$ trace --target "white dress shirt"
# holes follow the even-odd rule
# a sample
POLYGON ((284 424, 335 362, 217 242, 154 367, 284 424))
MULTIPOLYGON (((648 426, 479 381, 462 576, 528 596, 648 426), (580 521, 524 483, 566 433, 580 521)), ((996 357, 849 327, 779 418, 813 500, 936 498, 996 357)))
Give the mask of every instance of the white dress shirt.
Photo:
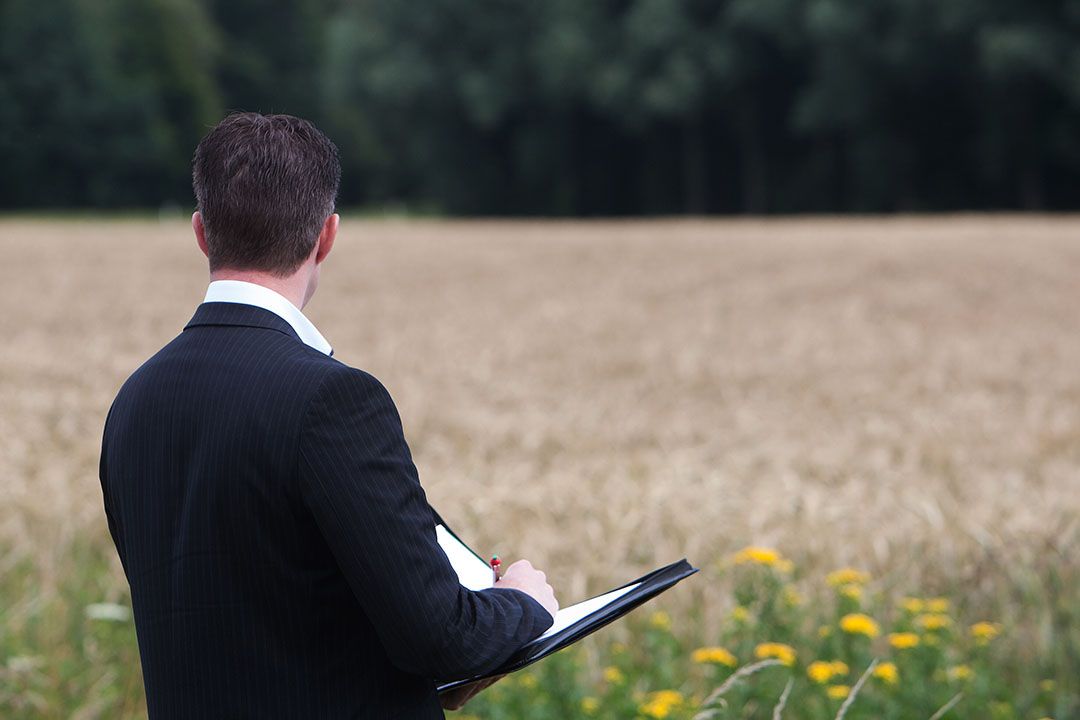
POLYGON ((264 286, 249 282, 233 280, 215 280, 209 285, 203 302, 223 302, 244 304, 259 307, 278 315, 290 325, 305 344, 327 355, 332 355, 332 347, 315 326, 293 303, 279 293, 264 286))

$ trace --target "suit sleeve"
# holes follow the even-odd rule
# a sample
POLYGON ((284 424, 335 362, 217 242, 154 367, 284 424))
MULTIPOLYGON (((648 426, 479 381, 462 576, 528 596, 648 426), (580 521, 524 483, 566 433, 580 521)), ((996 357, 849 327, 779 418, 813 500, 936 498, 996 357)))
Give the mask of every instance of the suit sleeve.
POLYGON ((536 600, 517 590, 491 589, 473 593, 460 585, 455 572, 436 541, 433 518, 405 440, 397 410, 387 391, 376 379, 361 371, 341 366, 327 377, 311 402, 301 435, 299 453, 301 494, 358 601, 378 633, 391 662, 404 671, 437 679, 460 679, 493 671, 516 651, 551 625, 552 618, 536 600))
POLYGON ((110 407, 103 431, 100 457, 99 462, 99 481, 102 489, 103 503, 108 528, 126 574, 126 562, 124 548, 120 530, 113 516, 110 497, 108 475, 108 423, 112 413, 112 407, 110 407))

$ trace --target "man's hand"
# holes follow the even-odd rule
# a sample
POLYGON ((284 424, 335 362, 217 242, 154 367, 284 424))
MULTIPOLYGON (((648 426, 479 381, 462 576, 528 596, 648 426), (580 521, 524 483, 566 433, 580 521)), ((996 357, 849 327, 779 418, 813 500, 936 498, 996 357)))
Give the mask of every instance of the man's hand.
POLYGON ((554 618, 559 606, 554 594, 553 589, 547 582, 545 573, 534 568, 528 560, 519 560, 511 565, 495 585, 494 588, 507 588, 520 590, 532 597, 554 618))
MULTIPOLYGON (((509 566, 505 573, 493 586, 497 589, 517 589, 532 597, 554 618, 558 610, 558 603, 554 595, 553 588, 547 583, 545 573, 534 568, 528 560, 520 560, 509 566)), ((458 710, 477 694, 505 676, 496 676, 471 683, 440 695, 441 706, 447 710, 458 710)))
POLYGON ((447 692, 440 694, 440 703, 443 709, 448 710, 457 710, 464 706, 467 702, 477 694, 505 676, 502 675, 481 680, 468 684, 447 692))

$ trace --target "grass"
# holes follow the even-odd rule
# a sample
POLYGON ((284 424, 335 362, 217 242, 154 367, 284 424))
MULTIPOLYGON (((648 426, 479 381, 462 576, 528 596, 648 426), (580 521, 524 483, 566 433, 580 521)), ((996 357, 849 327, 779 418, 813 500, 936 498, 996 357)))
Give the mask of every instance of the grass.
MULTIPOLYGON (((686 701, 668 712, 687 714, 723 681, 722 670, 692 662, 693 650, 719 644, 751 663, 752 643, 782 639, 762 619, 746 637, 730 635, 732 610, 748 603, 731 555, 746 544, 775 548, 794 563, 790 583, 806 600, 788 619, 800 664, 816 659, 815 624, 834 617, 836 594, 822 578, 847 564, 869 573, 863 603, 883 629, 875 653, 904 596, 948 597, 958 634, 980 619, 1002 624, 982 676, 1008 697, 966 695, 947 717, 1036 717, 1077 715, 1080 507, 1080 337, 1074 328, 1080 302, 1080 226, 1069 217, 986 217, 757 221, 525 222, 360 221, 348 218, 308 313, 334 345, 337 357, 380 376, 398 404, 429 498, 473 546, 508 558, 527 557, 547 571, 564 603, 583 598, 685 555, 704 571, 650 605, 673 618, 662 645, 646 617, 613 626, 579 652, 537 666, 536 690, 506 680, 466 709, 479 717, 567 717, 534 709, 591 697, 606 702, 603 670, 614 662, 612 642, 627 647, 625 704, 606 716, 640 713, 651 692, 676 689, 686 701)), ((205 289, 206 274, 184 219, 0 219, 0 338, 0 717, 138 717, 143 711, 132 625, 87 617, 87 605, 127 602, 126 587, 105 529, 95 471, 101 422, 125 375, 182 329, 205 289)), ((783 717, 825 717, 806 702, 813 685, 800 666, 766 669, 739 683, 726 711, 769 718, 789 677, 796 678, 783 717)), ((939 686, 931 674, 906 674, 912 698, 939 686)), ((869 711, 881 688, 870 681, 847 716, 869 711)), ((929 717, 941 695, 932 693, 909 717, 929 717)))

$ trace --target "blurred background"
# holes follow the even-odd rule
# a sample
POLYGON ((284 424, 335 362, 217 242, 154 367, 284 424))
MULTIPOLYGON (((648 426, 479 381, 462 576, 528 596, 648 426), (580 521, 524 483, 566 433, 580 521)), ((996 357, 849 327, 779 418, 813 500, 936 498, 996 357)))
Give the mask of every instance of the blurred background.
POLYGON ((204 294, 208 271, 191 234, 190 158, 201 135, 231 109, 310 117, 337 142, 343 158, 342 232, 306 312, 346 362, 376 374, 395 397, 429 500, 475 548, 543 566, 564 604, 587 598, 686 555, 702 572, 584 643, 492 687, 457 716, 493 720, 777 718, 1063 720, 1080 716, 1080 221, 1080 76, 1080 1, 929 0, 474 0, 0 0, 0 645, 0 718, 141 718, 146 714, 129 593, 103 517, 96 465, 104 416, 123 379, 182 329, 204 294))
POLYGON ((345 168, 341 204, 455 214, 607 216, 661 214, 864 212, 976 209, 1069 209, 1080 203, 1080 4, 1070 0, 725 0, 552 0, 548 2, 427 0, 405 3, 388 0, 4 0, 0 5, 0 206, 12 208, 128 208, 190 205, 189 160, 196 140, 230 108, 295 114, 310 118, 338 140, 345 168))

